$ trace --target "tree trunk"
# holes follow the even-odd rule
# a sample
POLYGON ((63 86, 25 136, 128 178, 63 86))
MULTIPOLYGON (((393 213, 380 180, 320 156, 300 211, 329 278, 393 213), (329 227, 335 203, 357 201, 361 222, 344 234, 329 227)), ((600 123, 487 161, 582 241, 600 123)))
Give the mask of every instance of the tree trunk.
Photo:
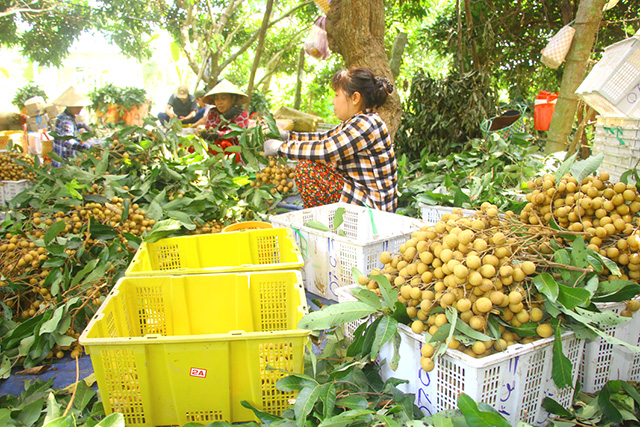
POLYGON ((262 24, 259 31, 258 40, 258 44, 256 48, 254 60, 251 68, 247 91, 248 97, 250 101, 252 95, 255 77, 262 54, 264 47, 264 42, 266 37, 266 33, 269 26, 269 21, 273 7, 274 0, 267 0, 266 10, 264 14, 262 24))
POLYGON ((304 48, 300 48, 298 62, 297 67, 296 84, 295 91, 294 104, 293 109, 299 110, 301 105, 302 79, 304 69, 305 59, 305 52, 304 48))
POLYGON ((565 69, 556 106, 550 126, 547 142, 545 148, 545 153, 549 154, 567 150, 570 135, 572 130, 579 98, 574 93, 585 77, 588 62, 594 42, 603 14, 603 8, 608 0, 581 0, 578 9, 574 26, 576 30, 571 47, 567 56, 565 69))
POLYGON ((394 79, 398 79, 397 78, 399 74, 402 61, 402 56, 408 40, 408 36, 407 33, 401 32, 396 36, 391 52, 390 66, 394 79))
MULTIPOLYGON (((329 47, 333 52, 340 54, 343 58, 347 67, 367 67, 376 75, 388 78, 391 82, 395 82, 384 45, 385 21, 385 0, 332 0, 330 9, 327 16, 326 28, 328 37, 329 47)), ((380 116, 385 122, 393 139, 399 126, 402 113, 402 108, 397 90, 393 90, 386 103, 379 109, 380 116)))

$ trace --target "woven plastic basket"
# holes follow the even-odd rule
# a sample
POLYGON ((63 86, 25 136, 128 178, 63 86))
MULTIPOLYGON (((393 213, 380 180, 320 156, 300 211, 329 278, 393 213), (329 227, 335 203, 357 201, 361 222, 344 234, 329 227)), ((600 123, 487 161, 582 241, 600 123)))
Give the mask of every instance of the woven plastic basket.
POLYGON ((496 133, 505 140, 509 139, 512 135, 526 132, 525 131, 525 125, 522 112, 517 110, 509 110, 502 115, 493 117, 490 119, 484 120, 481 125, 481 129, 486 138, 488 136, 492 133, 496 133))

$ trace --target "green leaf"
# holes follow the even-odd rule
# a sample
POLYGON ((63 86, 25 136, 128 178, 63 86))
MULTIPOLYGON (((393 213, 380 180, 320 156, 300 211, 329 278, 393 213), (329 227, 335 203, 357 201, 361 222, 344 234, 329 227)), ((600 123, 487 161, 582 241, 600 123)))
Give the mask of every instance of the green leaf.
POLYGON ((44 404, 44 400, 36 400, 24 406, 17 416, 16 419, 27 427, 31 427, 40 417, 43 409, 44 404))
POLYGON ((375 338, 378 325, 381 321, 383 316, 380 316, 375 319, 365 330, 364 334, 364 338, 362 346, 362 356, 366 356, 370 354, 375 338))
POLYGON ((464 393, 461 393, 457 398, 458 407, 463 413, 468 424, 474 427, 511 427, 510 423, 503 417, 499 414, 492 412, 488 412, 480 411, 473 399, 464 393))
POLYGON ((83 379, 77 383, 76 390, 76 395, 73 403, 74 407, 81 411, 85 409, 91 400, 96 396, 96 392, 89 387, 83 379))
MULTIPOLYGON (((561 249, 554 252, 554 261, 557 263, 562 264, 567 266, 571 264, 571 260, 568 251, 565 249, 561 249)), ((565 268, 557 268, 556 271, 559 271, 563 280, 567 282, 571 279, 571 271, 565 268)), ((555 243, 555 239, 551 242, 555 243)))
POLYGON ((577 152, 563 162, 558 169, 555 176, 556 180, 556 186, 558 185, 564 175, 570 172, 571 168, 575 161, 576 157, 578 153, 577 152))
POLYGON ((333 226, 334 230, 337 230, 343 222, 343 217, 346 210, 344 207, 340 207, 338 208, 337 208, 334 214, 333 222, 333 226))
POLYGON ((584 308, 590 304, 591 293, 587 290, 583 288, 577 288, 569 287, 558 283, 559 294, 558 295, 558 302, 568 309, 573 309, 579 306, 584 308))
POLYGON ((586 246, 584 240, 582 236, 577 236, 572 243, 571 257, 572 261, 572 265, 577 267, 584 268, 588 268, 587 251, 586 246))
POLYGON ((321 231, 326 232, 330 231, 330 229, 324 224, 318 221, 314 220, 309 220, 303 224, 304 226, 321 231))
POLYGON ((47 412, 44 421, 45 425, 51 421, 60 418, 61 413, 60 406, 57 401, 53 392, 50 392, 47 397, 47 412))
POLYGON ((400 334, 396 332, 393 337, 393 349, 394 351, 392 359, 389 364, 390 368, 394 371, 398 368, 399 364, 400 357, 400 353, 399 351, 401 342, 401 338, 400 334))
POLYGON ((336 388, 334 383, 326 383, 321 386, 320 397, 323 404, 323 412, 324 418, 329 418, 333 414, 335 406, 337 393, 336 388))
POLYGON ((378 283, 379 288, 384 301, 389 308, 393 307, 398 298, 397 291, 393 288, 392 288, 388 279, 385 275, 379 274, 375 275, 371 273, 368 277, 378 283))
POLYGON ((76 273, 72 280, 71 285, 71 287, 75 287, 85 276, 88 273, 94 270, 96 266, 99 261, 99 259, 95 258, 97 259, 93 259, 86 264, 78 273, 76 273))
POLYGON ((352 292, 353 296, 357 298, 360 301, 368 305, 373 309, 378 310, 382 309, 382 305, 380 299, 378 295, 368 289, 359 287, 352 287, 352 292))
POLYGON ((15 427, 15 423, 11 417, 12 412, 10 409, 4 408, 0 408, 0 425, 2 426, 11 427, 15 427))
POLYGON ((0 378, 1 380, 9 378, 11 374, 11 370, 12 364, 10 360, 7 356, 6 354, 2 354, 2 357, 0 361, 0 378))
POLYGON ((624 391, 632 397, 636 403, 636 404, 640 405, 640 394, 632 385, 627 382, 623 381, 619 381, 620 385, 624 391))
POLYGON ((342 413, 327 419, 324 419, 317 427, 344 427, 352 424, 355 425, 371 425, 367 422, 371 413, 372 415, 374 411, 358 409, 360 410, 354 410, 346 411, 342 413))
POLYGON ((493 339, 487 335, 473 329, 467 323, 463 322, 456 322, 455 326, 455 330, 468 337, 478 341, 488 341, 493 339))
POLYGON ((572 413, 566 409, 561 405, 553 399, 549 397, 544 397, 542 404, 543 408, 550 413, 558 415, 564 418, 569 418, 567 419, 573 418, 572 413))
POLYGON ((48 228, 44 235, 44 241, 45 245, 49 245, 53 239, 57 236, 63 231, 65 230, 66 226, 66 221, 56 221, 48 228))
POLYGON ((307 415, 311 412, 320 397, 321 391, 321 387, 316 384, 315 385, 309 386, 301 390, 296 399, 296 402, 294 406, 294 412, 299 426, 304 427, 307 415))
POLYGON ((408 315, 406 306, 397 300, 394 304, 392 315, 393 318, 400 323, 404 324, 408 324, 411 320, 408 315))
POLYGON ((256 408, 247 401, 241 401, 241 405, 246 408, 252 410, 258 419, 263 422, 269 424, 282 420, 284 418, 264 412, 256 408))
POLYGON ((95 427, 125 427, 125 423, 123 414, 118 413, 114 413, 109 415, 99 422, 95 427))
POLYGON ((369 402, 362 395, 353 394, 343 398, 336 400, 336 406, 344 407, 350 409, 367 409, 369 406, 369 402))
POLYGON ((451 331, 451 325, 450 323, 446 323, 439 327, 435 334, 433 334, 430 338, 425 340, 425 343, 437 342, 441 342, 445 341, 448 337, 451 331))
POLYGON ((557 300, 559 293, 559 288, 558 284, 552 276, 548 273, 542 273, 532 278, 534 284, 540 293, 547 297, 547 299, 553 302, 557 300))
POLYGON ((388 315, 383 315, 381 320, 376 329, 375 334, 375 339, 373 343, 370 358, 372 361, 375 360, 381 347, 390 340, 397 331, 398 327, 398 322, 392 317, 388 315))
POLYGON ((601 164, 604 157, 604 153, 600 153, 591 156, 584 160, 579 161, 574 163, 571 168, 571 173, 580 185, 583 180, 597 171, 601 164))
POLYGON ((306 387, 316 384, 315 381, 297 376, 293 375, 288 376, 284 377, 277 381, 276 386, 279 390, 286 392, 293 391, 297 391, 301 390, 306 387))
POLYGON ((562 350, 562 340, 560 328, 556 328, 553 347, 552 368, 552 377, 556 386, 560 389, 573 385, 572 380, 572 366, 571 362, 564 354, 562 350))
POLYGON ((342 303, 329 305, 324 306, 320 311, 316 311, 308 314, 303 317, 298 324, 298 328, 310 330, 319 330, 331 328, 363 318, 378 311, 371 308, 368 304, 358 301, 350 301, 342 303))
POLYGON ((173 219, 168 219, 166 220, 158 221, 147 235, 144 240, 146 242, 151 243, 155 242, 172 234, 181 229, 182 225, 180 221, 173 219))
POLYGON ((610 271, 612 275, 616 275, 617 276, 621 275, 620 269, 616 263, 608 258, 603 256, 599 253, 588 248, 588 253, 594 257, 600 260, 601 263, 610 271))
POLYGON ((52 317, 47 321, 42 324, 40 328, 40 334, 45 333, 50 333, 56 330, 63 316, 65 308, 64 306, 57 308, 54 313, 52 317))
POLYGON ((640 284, 627 280, 614 280, 610 281, 599 282, 597 293, 592 299, 593 302, 615 302, 626 301, 632 299, 637 295, 640 294, 640 284))
POLYGON ((609 383, 607 383, 598 394, 598 403, 602 412, 606 418, 610 421, 615 424, 620 424, 623 420, 622 415, 613 403, 612 400, 612 394, 609 383))
POLYGON ((44 423, 43 427, 74 427, 74 420, 72 416, 68 415, 66 416, 57 418, 52 420, 48 422, 47 423, 45 419, 45 425, 44 423))

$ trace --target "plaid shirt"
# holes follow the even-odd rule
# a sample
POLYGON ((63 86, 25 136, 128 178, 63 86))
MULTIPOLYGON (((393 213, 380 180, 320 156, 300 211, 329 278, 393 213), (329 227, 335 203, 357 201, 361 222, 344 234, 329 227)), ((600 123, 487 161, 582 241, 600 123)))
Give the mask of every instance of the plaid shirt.
MULTIPOLYGON (((71 158, 78 151, 91 148, 91 145, 82 142, 75 139, 64 140, 59 138, 54 138, 53 143, 53 152, 67 160, 71 158)), ((65 109, 57 118, 56 122, 55 131, 56 134, 62 136, 76 136, 78 127, 73 116, 65 109)), ((52 166, 56 167, 60 167, 61 163, 52 160, 52 166)))
POLYGON ((345 182, 341 198, 342 202, 365 205, 384 211, 394 212, 397 206, 397 166, 394 152, 386 125, 374 110, 368 109, 347 120, 328 132, 322 133, 317 132, 311 133, 289 132, 289 139, 280 148, 280 153, 288 158, 309 160, 333 165, 344 178, 345 182))

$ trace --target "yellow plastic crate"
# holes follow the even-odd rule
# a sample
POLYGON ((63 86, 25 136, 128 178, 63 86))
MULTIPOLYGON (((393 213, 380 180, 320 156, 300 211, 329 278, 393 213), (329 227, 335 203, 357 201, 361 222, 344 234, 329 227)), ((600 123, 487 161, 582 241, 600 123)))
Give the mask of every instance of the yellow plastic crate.
POLYGON ((216 421, 242 422, 255 420, 253 412, 240 405, 244 399, 263 411, 280 414, 295 396, 292 392, 282 392, 276 389, 275 383, 286 374, 276 370, 267 370, 267 366, 302 374, 305 344, 309 331, 296 329, 297 325, 307 309, 300 271, 265 272, 175 276, 127 277, 120 279, 80 337, 80 341, 91 358, 106 414, 116 412, 123 413, 127 427, 182 425, 191 422, 209 423, 216 421))
POLYGON ((128 277, 174 274, 198 274, 247 271, 265 271, 301 268, 304 262, 291 231, 285 228, 273 228, 269 229, 260 229, 231 233, 220 233, 169 238, 153 243, 142 243, 125 273, 128 277))

